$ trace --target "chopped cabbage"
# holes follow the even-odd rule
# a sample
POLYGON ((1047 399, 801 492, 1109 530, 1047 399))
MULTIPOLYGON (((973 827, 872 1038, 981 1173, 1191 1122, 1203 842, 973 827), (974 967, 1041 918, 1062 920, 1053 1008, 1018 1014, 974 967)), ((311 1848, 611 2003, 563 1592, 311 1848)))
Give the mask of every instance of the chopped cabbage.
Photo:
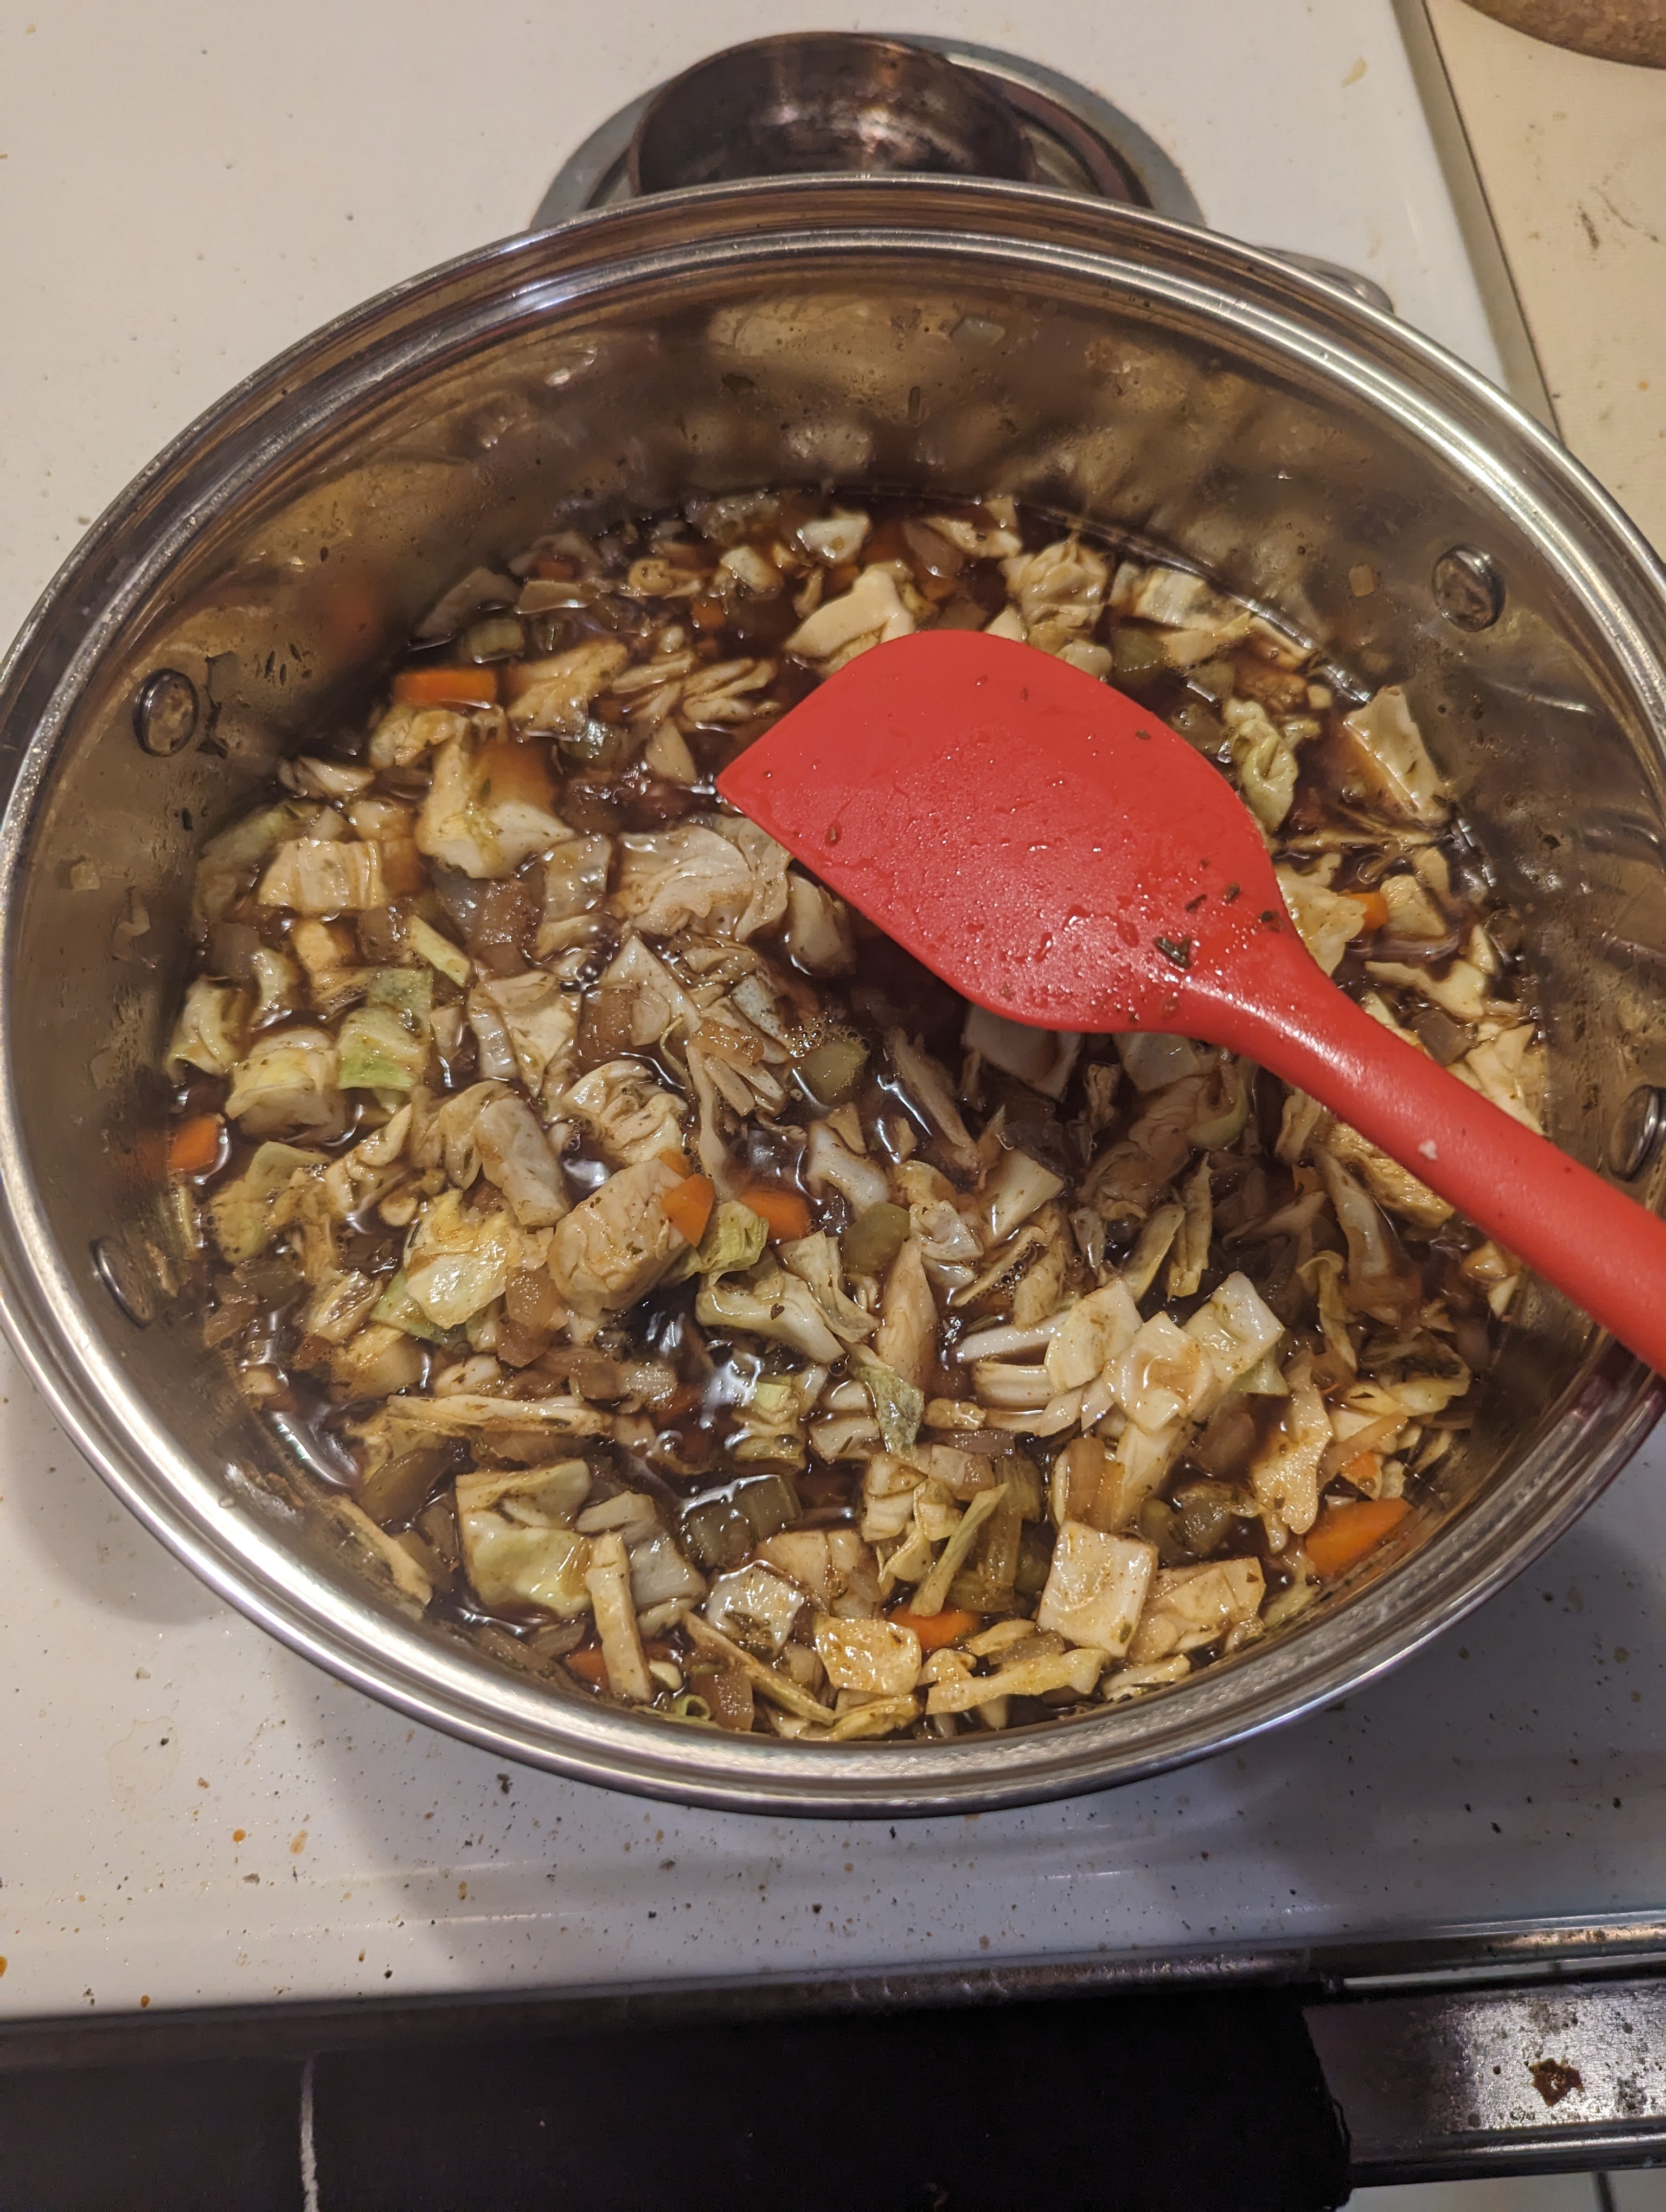
POLYGON ((913 1629, 880 1620, 847 1620, 823 1614, 815 1621, 814 1646, 833 1689, 885 1697, 902 1697, 912 1691, 918 1678, 921 1656, 919 1637, 913 1629))
POLYGON ((1391 810, 1422 824, 1443 823, 1448 810, 1444 787, 1412 714, 1402 686, 1385 686, 1364 707, 1345 718, 1341 727, 1354 738, 1360 763, 1369 771, 1377 798, 1391 810))
POLYGON ((422 854, 479 880, 508 878, 526 860, 564 841, 571 833, 544 801, 549 778, 531 748, 496 738, 482 744, 473 730, 447 741, 434 757, 431 784, 418 819, 415 842, 422 854))
POLYGON ((595 1067, 566 1090, 556 1103, 558 1111, 582 1121, 592 1131, 609 1159, 620 1165, 629 1165, 683 1150, 682 1100, 659 1083, 641 1061, 617 1059, 595 1067))
POLYGON ((165 1070, 171 1080, 179 1081, 188 1066, 217 1077, 229 1074, 241 1058, 252 1012, 248 996, 238 988, 199 976, 192 981, 164 1059, 165 1070))
POLYGON ((1156 1548, 1142 1540, 1104 1533, 1079 1522, 1067 1521, 1060 1529, 1036 1617, 1038 1627, 1062 1635, 1069 1643, 1100 1650, 1116 1659, 1126 1656, 1133 1643, 1157 1564, 1156 1548))
POLYGON ((617 840, 618 871, 610 910, 648 936, 672 936, 697 923, 722 929, 725 918, 732 924, 745 909, 752 895, 753 878, 744 853, 727 837, 697 823, 684 823, 672 830, 647 835, 623 836, 617 840))
POLYGON ((1136 1338, 1141 1325, 1137 1306, 1124 1283, 1115 1278, 1110 1283, 1076 1301, 1067 1310, 1046 1345, 1045 1364, 1051 1389, 1055 1392, 1082 1387, 1117 1362, 1136 1338))
POLYGON ((1364 928, 1367 910, 1364 899, 1330 890, 1328 878, 1335 872, 1335 855, 1326 868, 1304 872, 1281 865, 1274 872, 1284 902, 1308 951, 1327 975, 1333 974, 1351 942, 1364 928))
POLYGON ((280 846, 261 879, 258 895, 261 905, 285 908, 304 915, 322 915, 378 908, 387 903, 380 844, 313 836, 295 839, 280 846))
POLYGON ((1310 1378, 1310 1358, 1303 1352, 1285 1372, 1291 1395, 1275 1431, 1250 1463, 1250 1476, 1252 1492, 1271 1531, 1304 1534, 1317 1517, 1322 1466, 1333 1434, 1324 1403, 1310 1378))
POLYGON ((1244 799, 1266 831, 1275 830, 1285 819, 1294 796, 1298 766, 1293 744, 1256 700, 1233 698, 1225 702, 1221 711, 1228 730, 1230 750, 1244 799))
POLYGON ((482 1073, 496 1079, 522 1082, 533 1095, 556 1095, 565 1085, 578 1022, 579 998, 544 972, 535 969, 512 978, 477 980, 468 996, 468 1015, 479 1046, 482 1073))
POLYGON ((328 1142, 346 1127, 347 1109, 339 1085, 339 1052, 335 1040, 323 1029, 296 1026, 264 1033, 254 1040, 246 1058, 234 1069, 225 1110, 248 1137, 305 1133, 328 1142))
POLYGON ((270 1140, 259 1146, 246 1169, 233 1181, 221 1184, 208 1200, 208 1214, 216 1241, 227 1261, 234 1266, 258 1256, 270 1243, 280 1226, 275 1217, 275 1201, 298 1174, 321 1180, 326 1163, 324 1154, 270 1140))
POLYGON ((520 730, 568 738, 581 736, 586 728, 590 704, 630 658, 628 646, 615 639, 593 639, 549 659, 520 665, 514 681, 521 687, 508 709, 509 720, 520 730))
POLYGON ((708 1330, 741 1329, 788 1345, 819 1364, 832 1364, 844 1356, 845 1346, 833 1330, 809 1285, 779 1268, 760 1268, 745 1279, 704 1278, 696 1302, 696 1317, 708 1330))
POLYGON ((1148 1665, 1210 1644, 1234 1627, 1256 1620, 1265 1595, 1265 1578, 1258 1559, 1240 1558, 1158 1571, 1129 1656, 1135 1665, 1148 1665))
POLYGON ((761 1215, 740 1201, 725 1200, 716 1203, 699 1244, 687 1251, 672 1265, 672 1279, 680 1279, 695 1274, 713 1277, 751 1268, 763 1256, 768 1239, 768 1225, 761 1215))
POLYGON ((565 1216, 553 1231, 547 1265, 560 1292, 577 1311, 593 1315, 629 1307, 654 1285, 688 1243, 665 1215, 662 1200, 683 1179, 677 1170, 657 1159, 620 1169, 565 1216))
POLYGON ((569 1211, 569 1201, 559 1161, 541 1125, 525 1103, 510 1092, 490 1100, 477 1114, 471 1131, 480 1164, 489 1181, 501 1191, 519 1227, 526 1230, 551 1226, 569 1211))
POLYGON ((1082 1039, 1077 1033, 1038 1030, 1005 1019, 978 1006, 969 1006, 962 1037, 967 1049, 977 1052, 986 1063, 1018 1077, 1043 1095, 1057 1099, 1062 1096, 1080 1053, 1082 1039))
POLYGON ((447 1189, 425 1208, 407 1252, 404 1271, 406 1291, 428 1320, 442 1329, 456 1328, 503 1294, 509 1278, 520 1264, 524 1248, 521 1236, 508 1212, 484 1212, 467 1205, 459 1192, 447 1189))
POLYGON ((711 1582, 703 1608, 706 1620, 718 1632, 735 1639, 745 1648, 772 1656, 780 1652, 807 1600, 806 1590, 761 1561, 718 1577, 711 1582))
POLYGON ((808 660, 824 662, 856 649, 909 635, 916 625, 900 597, 895 576, 882 564, 864 568, 848 593, 819 605, 787 639, 785 651, 808 660))

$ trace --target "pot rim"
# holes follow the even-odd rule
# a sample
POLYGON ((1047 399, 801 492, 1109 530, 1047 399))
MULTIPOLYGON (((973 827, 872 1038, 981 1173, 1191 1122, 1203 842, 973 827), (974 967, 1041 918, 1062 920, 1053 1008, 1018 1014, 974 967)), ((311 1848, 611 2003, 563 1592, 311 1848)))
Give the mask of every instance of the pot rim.
POLYGON ((59 740, 106 653, 196 530, 249 494, 302 440, 345 419, 403 371, 544 316, 721 268, 740 276, 775 258, 933 255, 945 267, 1006 262, 1230 325, 1265 349, 1310 357, 1320 342, 1331 378, 1464 463, 1482 492, 1527 520, 1571 587, 1602 606, 1611 646, 1653 732, 1656 775, 1666 769, 1666 574, 1614 501, 1551 437, 1485 380, 1431 340, 1274 257, 1142 210, 1072 199, 1042 188, 962 179, 835 177, 757 180, 655 197, 475 250, 349 310, 246 379, 166 447, 95 523, 48 586, 0 671, 0 1324, 61 1420, 123 1502, 219 1594, 305 1657, 406 1713, 505 1756, 581 1779, 684 1802, 776 1814, 892 1818, 1018 1805, 1133 1779, 1202 1757, 1335 1701, 1407 1657, 1523 1568, 1592 1502, 1666 1408, 1666 1382, 1602 1338, 1514 1466, 1431 1540, 1307 1627, 1207 1669, 1179 1697, 1145 1699, 1069 1724, 932 1744, 819 1746, 730 1736, 568 1698, 435 1640, 290 1551, 254 1484, 228 1486, 185 1455, 131 1388, 85 1310, 94 1277, 58 1250, 30 1171, 17 1091, 24 1072, 8 1009, 31 821, 59 740))

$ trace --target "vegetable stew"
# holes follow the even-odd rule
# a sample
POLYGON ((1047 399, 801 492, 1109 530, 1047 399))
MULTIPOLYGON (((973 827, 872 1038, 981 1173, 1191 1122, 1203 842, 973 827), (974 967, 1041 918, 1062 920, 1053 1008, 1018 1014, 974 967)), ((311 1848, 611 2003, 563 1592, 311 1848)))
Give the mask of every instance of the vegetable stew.
POLYGON ((1535 1127, 1544 1059, 1503 910, 1398 688, 1352 695, 1283 629, 1183 568, 1124 555, 995 498, 958 505, 759 491, 584 536, 568 529, 459 582, 427 618, 368 726, 324 730, 261 805, 202 847, 194 898, 201 952, 167 1055, 178 1108, 167 1157, 185 1224, 204 1257, 204 1325, 379 1577, 504 1661, 566 1688, 715 1728, 832 1742, 1049 1723, 1172 1684, 1294 1620, 1323 1587, 1417 1536, 1420 1488, 1464 1426, 1518 1280, 1518 1263, 1332 1115, 1245 1061, 1175 1036, 1044 1034, 968 1006, 714 796, 713 777, 820 678, 871 646, 931 624, 994 629, 1131 690, 1231 777, 1270 841, 1290 914, 1316 957, 1378 1019, 1535 1127))

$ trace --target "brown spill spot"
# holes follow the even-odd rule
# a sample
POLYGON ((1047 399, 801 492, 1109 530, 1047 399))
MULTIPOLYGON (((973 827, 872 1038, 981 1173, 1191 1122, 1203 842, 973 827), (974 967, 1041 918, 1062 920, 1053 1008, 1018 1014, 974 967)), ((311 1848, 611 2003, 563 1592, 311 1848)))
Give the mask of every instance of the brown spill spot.
POLYGON ((1556 2059, 1542 2059, 1532 2063, 1529 2069, 1535 2087, 1547 2106, 1554 2106, 1572 2093, 1584 2090, 1583 2076, 1578 2068, 1556 2059))
POLYGON ((296 1833, 290 1842, 289 1848, 291 1855, 298 1856, 304 1851, 307 1840, 308 1832, 304 1829, 296 1833))
POLYGON ((459 1899, 466 1899, 467 1894, 467 1886, 466 1881, 459 1881, 458 1887, 458 1893, 459 1899))
POLYGON ((3 1977, 7 1968, 8 1961, 4 1955, 0 1955, 0 1977, 3 1977))
POLYGON ((149 2008, 151 2000, 149 1995, 142 1995, 139 2000, 140 2008, 149 2008))
POLYGON ((232 1832, 232 1840, 235 1843, 240 1843, 246 1839, 246 1832, 241 1828, 236 1828, 232 1832))

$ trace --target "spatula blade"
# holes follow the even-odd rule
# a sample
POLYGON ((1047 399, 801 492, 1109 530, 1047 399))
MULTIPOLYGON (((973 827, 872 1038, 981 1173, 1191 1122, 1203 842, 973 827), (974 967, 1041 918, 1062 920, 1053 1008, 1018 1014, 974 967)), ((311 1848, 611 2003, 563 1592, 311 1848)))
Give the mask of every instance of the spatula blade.
POLYGON ((869 650, 828 680, 741 756, 718 781, 721 795, 769 831, 802 863, 964 995, 1007 1018, 1037 1026, 1076 1030, 1186 1028, 1188 1005, 1236 996, 1232 971, 1288 922, 1259 830, 1220 771, 1138 702, 1055 657, 1009 640, 965 632, 925 632, 869 650))

